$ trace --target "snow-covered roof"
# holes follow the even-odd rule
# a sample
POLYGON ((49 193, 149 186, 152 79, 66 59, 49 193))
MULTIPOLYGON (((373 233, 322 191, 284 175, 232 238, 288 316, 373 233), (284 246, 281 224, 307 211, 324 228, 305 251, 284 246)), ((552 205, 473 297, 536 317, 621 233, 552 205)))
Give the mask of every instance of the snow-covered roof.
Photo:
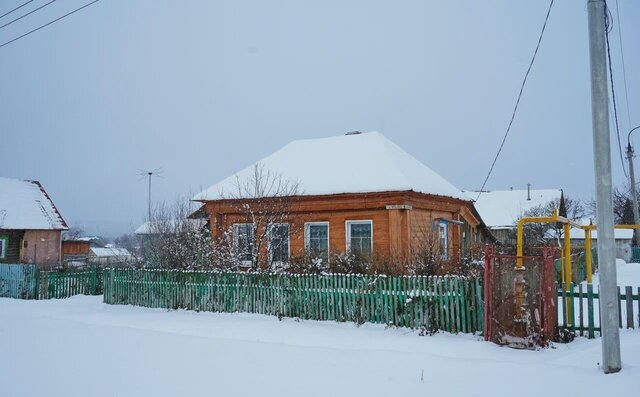
MULTIPOLYGON (((614 238, 617 240, 631 240, 633 237, 633 229, 614 229, 614 238)), ((570 239, 585 239, 585 231, 582 229, 572 227, 570 233, 570 239)), ((591 219, 586 218, 579 221, 578 223, 584 225, 588 225, 591 223, 591 219)), ((597 230, 591 230, 591 239, 597 239, 597 230)))
MULTIPOLYGON (((514 226, 516 221, 527 211, 540 205, 543 205, 553 200, 559 200, 561 196, 561 189, 544 189, 530 190, 530 200, 527 199, 528 195, 526 190, 499 190, 483 192, 475 203, 475 207, 486 225, 491 228, 510 228, 514 226)), ((478 192, 468 191, 467 194, 474 200, 477 196, 478 192)))
MULTIPOLYGON (((633 237, 633 229, 614 229, 614 238, 617 240, 631 240, 633 237)), ((585 230, 576 228, 571 228, 570 236, 572 240, 575 239, 582 240, 580 239, 585 239, 585 230)), ((591 230, 591 239, 597 239, 597 230, 591 230)))
POLYGON ((274 153, 199 193, 192 199, 198 201, 215 200, 227 198, 254 198, 252 197, 237 197, 238 183, 242 183, 252 177, 254 166, 258 164, 271 174, 276 175, 284 182, 297 183, 300 189, 299 195, 325 195, 347 193, 361 193, 395 191, 410 191, 448 197, 470 201, 468 196, 407 152, 378 132, 371 132, 316 139, 295 140, 274 153))
POLYGON ((40 183, 36 181, 29 181, 0 177, 0 229, 35 230, 64 230, 68 229, 64 220, 49 197, 40 183))
POLYGON ((131 253, 127 249, 123 248, 117 248, 113 247, 109 248, 103 248, 93 247, 89 249, 93 255, 97 257, 131 257, 131 253))
POLYGON ((148 221, 144 223, 136 229, 134 233, 140 235, 144 235, 157 233, 157 230, 162 230, 166 228, 170 230, 175 230, 182 226, 192 229, 200 229, 205 225, 207 221, 206 219, 199 218, 197 219, 193 219, 171 220, 169 225, 165 225, 160 223, 155 226, 153 221, 150 222, 148 221))
POLYGON ((78 237, 74 240, 78 241, 91 242, 100 240, 100 237, 96 236, 85 236, 81 237, 78 237))

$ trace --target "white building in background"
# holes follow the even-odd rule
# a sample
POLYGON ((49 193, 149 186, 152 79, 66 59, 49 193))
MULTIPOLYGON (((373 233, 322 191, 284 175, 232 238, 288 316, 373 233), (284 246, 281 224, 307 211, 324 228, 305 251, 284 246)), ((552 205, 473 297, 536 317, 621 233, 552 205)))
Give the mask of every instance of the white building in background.
POLYGON ((132 261, 134 257, 128 250, 124 248, 106 247, 91 247, 89 253, 88 258, 91 263, 104 264, 117 263, 128 262, 132 261))
MULTIPOLYGON (((512 189, 508 190, 496 190, 483 192, 474 204, 476 209, 488 228, 498 241, 505 243, 510 243, 509 238, 514 235, 516 227, 516 222, 528 211, 538 206, 545 205, 551 201, 559 201, 562 195, 562 189, 531 189, 515 190, 512 189)), ((468 191, 466 192, 474 201, 478 195, 477 191, 468 191)))
MULTIPOLYGON (((622 259, 626 262, 631 262, 632 256, 633 229, 615 229, 614 233, 616 252, 616 258, 622 259)), ((585 245, 585 232, 583 229, 575 228, 571 228, 570 234, 571 246, 573 248, 583 248, 585 245)), ((592 247, 594 250, 597 246, 597 230, 591 231, 592 247)), ((586 225, 590 224, 590 219, 583 219, 580 224, 586 225)))

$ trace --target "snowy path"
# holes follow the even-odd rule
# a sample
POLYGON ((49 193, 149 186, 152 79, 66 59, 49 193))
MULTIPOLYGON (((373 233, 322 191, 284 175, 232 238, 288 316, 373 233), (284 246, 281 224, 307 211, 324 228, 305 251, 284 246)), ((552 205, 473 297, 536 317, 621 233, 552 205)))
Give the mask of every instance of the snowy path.
POLYGON ((622 332, 624 370, 620 374, 605 376, 597 368, 600 357, 600 340, 580 339, 571 344, 535 352, 501 348, 468 335, 440 335, 424 337, 405 329, 388 329, 375 325, 356 326, 329 322, 298 321, 256 315, 199 313, 104 305, 99 297, 79 296, 64 300, 32 301, 0 299, 0 395, 10 397, 43 395, 56 396, 245 396, 249 395, 272 396, 377 396, 402 395, 529 396, 552 395, 568 387, 577 395, 594 395, 600 391, 609 395, 634 395, 640 388, 640 332, 622 332))

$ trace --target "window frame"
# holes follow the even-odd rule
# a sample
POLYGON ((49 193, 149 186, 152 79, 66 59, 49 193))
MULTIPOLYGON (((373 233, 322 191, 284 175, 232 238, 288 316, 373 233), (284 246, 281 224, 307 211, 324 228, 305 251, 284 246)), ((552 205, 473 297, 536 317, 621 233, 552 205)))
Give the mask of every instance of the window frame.
POLYGON ((241 265, 245 267, 249 267, 253 265, 253 261, 255 246, 255 234, 256 228, 255 224, 251 223, 233 223, 233 240, 234 248, 238 250, 239 234, 238 230, 239 226, 247 226, 247 225, 251 226, 251 237, 252 243, 250 244, 251 248, 251 252, 252 260, 241 260, 241 265))
POLYGON ((291 237, 290 232, 291 228, 289 223, 273 223, 268 226, 267 237, 268 235, 268 247, 267 247, 269 255, 269 264, 282 264, 290 262, 291 254, 290 246, 291 244, 291 237), (271 248, 272 230, 276 227, 280 227, 285 225, 287 229, 287 262, 279 261, 273 261, 273 252, 271 248))
POLYGON ((447 260, 449 259, 449 222, 444 220, 440 220, 438 224, 439 240, 442 251, 441 255, 442 259, 447 260), (443 240, 443 229, 444 231, 444 244, 442 244, 443 240))
POLYGON ((330 252, 330 221, 314 221, 312 222, 305 222, 304 227, 304 247, 307 252, 309 252, 310 246, 310 231, 309 233, 310 226, 327 226, 327 257, 326 259, 329 264, 330 252))
POLYGON ((374 248, 374 229, 373 220, 346 220, 345 223, 346 246, 347 252, 351 253, 351 230, 350 226, 360 224, 366 224, 370 225, 371 229, 371 234, 370 241, 371 239, 370 250, 369 255, 373 254, 374 248))
POLYGON ((8 253, 8 249, 9 237, 5 235, 0 235, 0 260, 4 260, 7 259, 8 253))

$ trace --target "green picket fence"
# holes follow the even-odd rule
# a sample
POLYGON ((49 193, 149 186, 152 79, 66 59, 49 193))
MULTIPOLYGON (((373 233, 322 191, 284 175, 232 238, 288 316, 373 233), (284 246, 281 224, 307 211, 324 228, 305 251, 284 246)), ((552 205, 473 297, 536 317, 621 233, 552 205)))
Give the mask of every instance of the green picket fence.
POLYGON ((103 276, 103 270, 97 267, 62 269, 41 269, 32 264, 0 264, 0 297, 6 297, 20 299, 41 299, 64 298, 79 294, 92 295, 102 294, 103 276))
MULTIPOLYGON (((571 255, 573 282, 577 284, 581 282, 586 281, 587 277, 586 264, 586 255, 585 250, 579 253, 571 255)), ((556 280, 558 282, 563 282, 562 276, 563 272, 563 258, 556 258, 554 261, 555 266, 556 280)), ((597 269, 598 263, 597 249, 595 246, 592 250, 592 270, 594 273, 597 269)))
MULTIPOLYGON (((569 331, 580 336, 586 336, 591 339, 600 334, 599 289, 594 291, 592 284, 574 286, 572 283, 567 290, 563 284, 558 284, 558 327, 569 331)), ((618 287, 618 327, 632 329, 640 326, 640 287, 627 286, 623 288, 618 287)))
POLYGON ((389 276, 285 274, 233 273, 224 272, 139 269, 106 269, 104 276, 104 302, 110 304, 128 304, 155 308, 178 309, 218 312, 238 312, 255 313, 305 319, 379 323, 403 327, 417 328, 433 331, 438 330, 469 333, 481 331, 483 327, 483 301, 482 290, 479 280, 455 276, 437 277, 405 276, 393 277, 389 276))
POLYGON ((633 246, 632 249, 631 263, 640 263, 640 246, 633 246))
POLYGON ((40 271, 38 277, 38 299, 64 298, 80 294, 87 295, 99 295, 103 293, 103 270, 97 267, 89 267, 91 268, 60 270, 54 270, 40 271))

